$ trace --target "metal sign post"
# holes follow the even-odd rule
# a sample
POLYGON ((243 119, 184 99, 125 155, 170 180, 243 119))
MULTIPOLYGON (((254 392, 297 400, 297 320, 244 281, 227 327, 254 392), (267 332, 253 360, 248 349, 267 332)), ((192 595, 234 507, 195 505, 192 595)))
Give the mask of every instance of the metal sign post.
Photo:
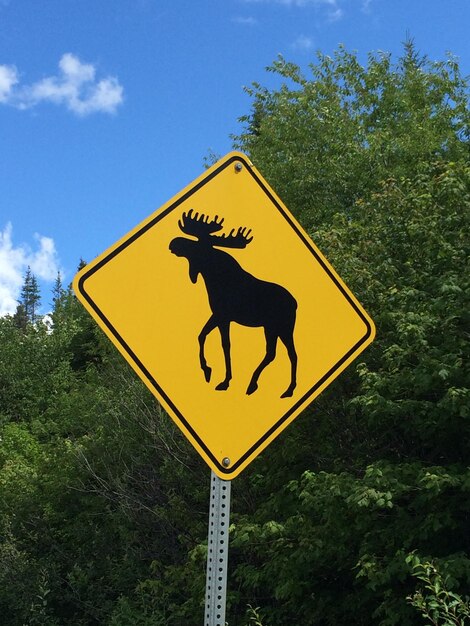
POLYGON ((229 530, 231 482, 220 478, 211 470, 211 480, 207 562, 205 616, 204 626, 225 626, 226 598, 229 530))

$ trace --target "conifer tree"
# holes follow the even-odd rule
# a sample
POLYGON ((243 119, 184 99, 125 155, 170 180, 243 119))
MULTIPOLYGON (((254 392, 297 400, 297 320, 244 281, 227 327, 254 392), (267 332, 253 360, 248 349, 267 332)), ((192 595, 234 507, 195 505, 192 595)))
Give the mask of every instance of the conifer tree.
POLYGON ((37 280, 31 270, 30 266, 28 266, 21 291, 21 296, 18 305, 23 307, 25 316, 27 322, 34 323, 38 317, 38 311, 41 299, 40 292, 37 280))
POLYGON ((62 285, 62 279, 60 271, 58 271, 52 292, 53 294, 53 306, 55 309, 57 305, 63 297, 65 292, 62 285))
POLYGON ((52 319, 55 327, 60 323, 61 319, 63 318, 64 310, 66 303, 66 299, 67 293, 62 284, 62 279, 60 271, 58 271, 52 292, 53 297, 52 308, 52 319))

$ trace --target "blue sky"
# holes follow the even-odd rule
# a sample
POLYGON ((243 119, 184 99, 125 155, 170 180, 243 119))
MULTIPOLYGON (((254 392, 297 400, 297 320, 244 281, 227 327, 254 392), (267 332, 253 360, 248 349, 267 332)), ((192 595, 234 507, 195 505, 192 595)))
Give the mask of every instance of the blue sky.
POLYGON ((463 74, 470 74, 470 48, 468 36, 470 0, 0 0, 0 315, 14 311, 25 270, 29 264, 41 283, 44 312, 53 298, 49 292, 59 269, 67 285, 72 279, 80 258, 93 259, 202 172, 205 158, 211 150, 221 156, 232 149, 230 134, 242 130, 237 118, 249 112, 250 102, 242 87, 256 81, 267 86, 276 86, 276 78, 264 70, 280 54, 305 68, 317 50, 331 54, 341 42, 365 61, 368 51, 383 50, 399 55, 407 35, 413 38, 418 49, 434 60, 443 60, 447 50, 459 57, 463 74))

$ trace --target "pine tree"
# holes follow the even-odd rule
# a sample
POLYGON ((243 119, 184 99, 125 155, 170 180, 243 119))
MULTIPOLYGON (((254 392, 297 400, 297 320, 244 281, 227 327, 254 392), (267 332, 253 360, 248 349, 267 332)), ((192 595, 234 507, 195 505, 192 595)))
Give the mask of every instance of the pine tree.
POLYGON ((38 311, 40 304, 41 298, 38 283, 36 278, 32 272, 30 266, 28 266, 21 291, 21 296, 18 305, 23 307, 25 316, 27 322, 34 323, 38 317, 38 311))
POLYGON ((58 270, 52 293, 53 293, 53 305, 54 309, 56 308, 58 303, 62 300, 65 292, 62 285, 62 279, 61 274, 58 270))
POLYGON ((60 323, 63 317, 66 301, 67 293, 63 287, 61 273, 58 271, 52 292, 53 296, 52 309, 52 318, 54 326, 55 327, 60 323))

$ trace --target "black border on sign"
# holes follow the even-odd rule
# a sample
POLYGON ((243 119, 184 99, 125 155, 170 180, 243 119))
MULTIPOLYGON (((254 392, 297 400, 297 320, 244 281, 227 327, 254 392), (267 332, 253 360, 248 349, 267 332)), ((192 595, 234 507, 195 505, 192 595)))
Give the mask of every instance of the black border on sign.
POLYGON ((316 251, 291 217, 286 212, 263 182, 257 176, 250 163, 240 155, 234 155, 196 184, 167 208, 163 210, 81 276, 78 282, 78 288, 81 294, 119 343, 158 394, 167 404, 186 429, 198 443, 220 472, 228 476, 234 472, 249 457, 318 389, 371 336, 372 328, 369 322, 360 309, 316 251), (116 329, 90 297, 86 291, 84 282, 127 247, 175 209, 188 198, 210 181, 234 161, 243 162, 247 170, 313 255, 364 323, 367 329, 365 335, 331 368, 317 381, 313 387, 298 400, 274 425, 229 468, 224 467, 219 460, 215 457, 165 392, 116 329))

